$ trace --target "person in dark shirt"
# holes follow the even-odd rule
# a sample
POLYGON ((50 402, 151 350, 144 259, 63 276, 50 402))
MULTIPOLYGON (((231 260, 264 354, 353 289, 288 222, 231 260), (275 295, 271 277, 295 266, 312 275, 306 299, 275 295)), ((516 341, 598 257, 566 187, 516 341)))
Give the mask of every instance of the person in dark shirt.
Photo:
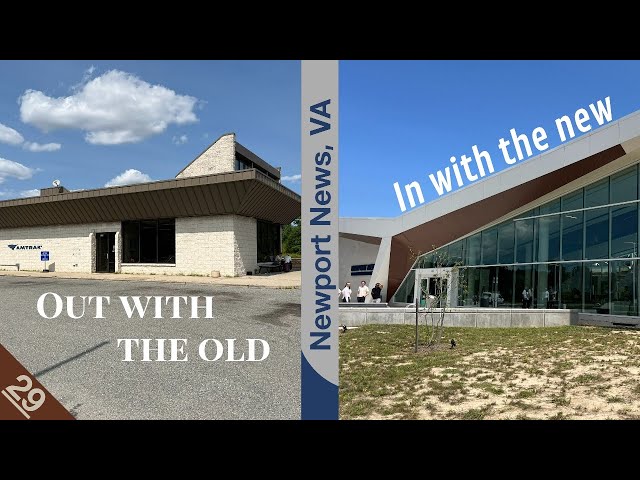
POLYGON ((371 291, 372 299, 373 299, 373 303, 381 303, 381 292, 383 287, 380 283, 376 283, 374 287, 371 291))

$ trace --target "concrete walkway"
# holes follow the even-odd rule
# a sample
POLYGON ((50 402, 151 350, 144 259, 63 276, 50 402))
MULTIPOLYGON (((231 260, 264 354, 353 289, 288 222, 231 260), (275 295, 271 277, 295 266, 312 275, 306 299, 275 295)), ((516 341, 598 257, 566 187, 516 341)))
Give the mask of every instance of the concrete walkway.
POLYGON ((247 286, 284 289, 300 288, 301 280, 301 271, 295 271, 280 273, 234 277, 222 277, 216 278, 200 276, 179 276, 157 275, 125 274, 84 273, 52 272, 48 273, 25 271, 0 271, 0 276, 53 278, 72 279, 95 280, 124 281, 147 281, 151 282, 186 283, 220 285, 228 285, 247 286))

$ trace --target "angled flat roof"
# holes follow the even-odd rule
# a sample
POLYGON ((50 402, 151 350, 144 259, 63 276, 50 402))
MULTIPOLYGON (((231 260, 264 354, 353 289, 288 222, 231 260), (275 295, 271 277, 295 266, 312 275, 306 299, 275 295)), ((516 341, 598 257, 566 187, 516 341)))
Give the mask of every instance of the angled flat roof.
POLYGON ((243 171, 167 180, 140 184, 63 193, 52 195, 0 201, 0 228, 11 228, 136 220, 159 218, 172 218, 235 214, 287 225, 301 214, 300 196, 256 169, 248 169, 243 171))
POLYGON ((594 155, 619 146, 621 154, 627 153, 640 147, 640 110, 639 110, 552 149, 517 163, 509 167, 410 210, 396 217, 382 218, 341 217, 339 221, 340 232, 358 235, 371 235, 381 237, 395 236, 469 205, 498 195, 579 162, 594 155))
POLYGON ((413 263, 411 252, 426 252, 454 241, 503 218, 520 209, 527 208, 546 195, 552 195, 569 184, 604 168, 609 169, 618 164, 623 167, 640 159, 640 110, 546 152, 532 157, 420 206, 394 218, 340 218, 339 223, 340 236, 347 238, 361 236, 385 238, 391 237, 391 250, 388 279, 388 294, 393 295, 413 263))

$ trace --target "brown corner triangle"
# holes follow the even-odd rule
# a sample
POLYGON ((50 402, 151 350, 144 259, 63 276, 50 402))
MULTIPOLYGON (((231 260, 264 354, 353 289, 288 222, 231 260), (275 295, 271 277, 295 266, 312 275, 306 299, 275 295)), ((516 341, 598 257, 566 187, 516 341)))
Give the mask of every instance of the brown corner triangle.
POLYGON ((76 419, 65 408, 31 373, 27 371, 13 355, 0 344, 0 420, 72 420, 76 419))

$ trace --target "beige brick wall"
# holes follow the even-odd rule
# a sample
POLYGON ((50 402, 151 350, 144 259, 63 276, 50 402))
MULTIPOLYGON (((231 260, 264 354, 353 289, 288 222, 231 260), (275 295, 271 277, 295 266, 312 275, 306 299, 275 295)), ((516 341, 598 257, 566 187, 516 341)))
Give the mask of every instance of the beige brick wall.
MULTIPOLYGON (((184 218, 176 219, 176 265, 154 264, 126 264, 116 263, 116 270, 123 273, 185 275, 199 275, 210 276, 213 271, 219 271, 222 276, 240 276, 257 268, 257 228, 255 219, 233 215, 184 218)), ((73 225, 5 230, 0 229, 0 264, 20 264, 20 270, 40 270, 44 267, 40 259, 40 250, 11 250, 7 244, 32 245, 42 245, 42 250, 49 250, 54 271, 65 272, 95 272, 95 233, 106 232, 116 232, 116 249, 118 261, 122 250, 122 241, 120 233, 120 223, 99 224, 73 225)), ((0 266, 1 270, 15 270, 15 268, 0 266)))
POLYGON ((239 276, 246 275, 246 271, 254 271, 257 266, 257 219, 239 216, 234 216, 234 230, 235 234, 234 245, 234 261, 235 275, 239 276))
MULTIPOLYGON (((43 270, 43 264, 40 260, 40 250, 12 250, 7 246, 10 244, 42 246, 42 250, 50 251, 50 268, 55 271, 66 272, 91 272, 92 265, 95 261, 92 255, 90 233, 115 232, 120 230, 120 223, 101 223, 99 224, 71 225, 17 229, 0 229, 0 265, 7 264, 20 264, 20 270, 43 270)), ((13 268, 0 266, 4 270, 16 270, 13 268)))
POLYGON ((222 136, 180 173, 175 178, 180 178, 206 175, 234 171, 235 163, 235 134, 231 133, 222 136))
POLYGON ((176 219, 176 266, 145 264, 122 264, 121 271, 124 273, 190 275, 210 276, 213 271, 219 271, 222 276, 236 276, 245 275, 247 270, 252 270, 257 266, 256 259, 257 252, 256 235, 256 219, 242 217, 234 215, 182 218, 176 219))

